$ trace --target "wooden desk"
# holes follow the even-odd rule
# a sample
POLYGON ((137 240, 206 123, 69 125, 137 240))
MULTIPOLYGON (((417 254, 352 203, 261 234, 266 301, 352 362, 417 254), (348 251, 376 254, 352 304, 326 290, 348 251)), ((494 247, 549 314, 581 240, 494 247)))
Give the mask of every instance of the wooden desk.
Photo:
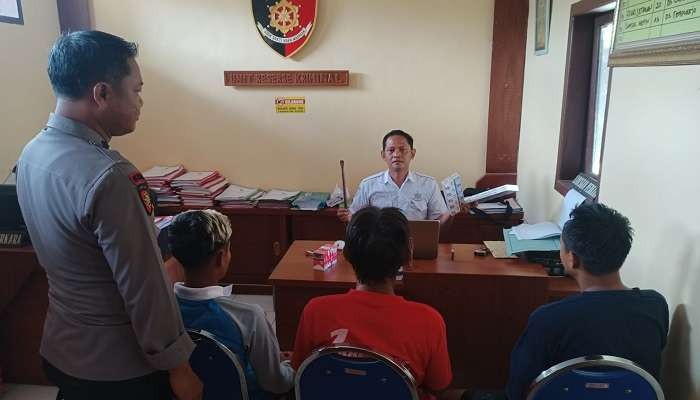
MULTIPOLYGON (((576 284, 571 278, 548 277, 540 265, 527 263, 519 259, 495 259, 491 257, 474 257, 473 250, 478 246, 441 244, 437 260, 414 260, 413 265, 405 271, 402 281, 397 281, 397 292, 408 299, 431 305, 441 313, 447 325, 448 344, 454 374, 453 387, 501 388, 506 383, 511 349, 525 327, 530 313, 540 306, 578 291, 576 284), (454 247, 457 251, 456 259, 451 261, 451 251, 454 247)), ((338 265, 326 272, 312 270, 310 259, 304 256, 304 251, 316 249, 324 241, 295 241, 269 278, 273 288, 277 334, 282 350, 292 350, 298 322, 304 306, 312 298, 323 295, 342 293, 355 286, 355 276, 351 266, 340 255, 338 265)))
POLYGON ((9 382, 40 384, 49 384, 41 370, 41 363, 38 352, 43 330, 43 325, 48 305, 48 285, 45 273, 39 264, 33 249, 28 246, 16 249, 6 248, 0 249, 0 368, 2 368, 3 380, 9 382))
MULTIPOLYGON (((328 209, 315 212, 311 211, 268 209, 220 210, 231 219, 233 230, 230 247, 232 255, 230 268, 223 281, 236 284, 235 289, 237 293, 249 293, 270 294, 273 290, 268 281, 271 272, 286 253, 290 243, 300 239, 343 239, 345 227, 336 217, 336 209, 328 209)), ((28 246, 20 249, 0 248, 0 365, 5 380, 9 382, 38 384, 47 383, 40 368, 38 350, 48 303, 48 286, 44 270, 40 266, 32 248, 28 246)), ((446 236, 456 242, 479 242, 483 240, 498 240, 501 224, 509 226, 518 224, 522 219, 522 214, 513 214, 508 218, 496 216, 497 224, 472 215, 459 214, 446 236)), ((344 276, 341 285, 342 289, 329 290, 327 281, 312 296, 341 292, 353 285, 354 276, 350 270, 350 276, 344 276)), ((178 206, 159 210, 162 215, 172 215, 184 210, 178 206)), ((288 328, 292 333, 288 343, 290 348, 296 326, 296 318, 293 325, 288 328)), ((297 306, 297 316, 310 296, 306 298, 297 306)), ((300 293, 307 293, 303 287, 300 293)))
MULTIPOLYGON (((231 265, 224 281, 237 284, 237 289, 248 290, 254 285, 269 285, 268 277, 287 250, 290 243, 296 240, 332 240, 343 239, 345 234, 345 225, 336 217, 337 209, 333 208, 316 211, 305 211, 285 209, 216 209, 228 216, 232 223, 233 233, 230 244, 232 254, 231 265)), ((441 232, 440 240, 444 243, 480 243, 486 240, 502 240, 502 228, 517 225, 522 222, 523 213, 516 213, 509 216, 501 215, 493 215, 488 219, 475 215, 460 213, 454 217, 449 228, 441 232)), ((159 209, 159 215, 173 215, 185 210, 181 207, 164 207, 159 209)), ((269 294, 271 289, 258 286, 258 290, 247 291, 249 293, 269 294)))

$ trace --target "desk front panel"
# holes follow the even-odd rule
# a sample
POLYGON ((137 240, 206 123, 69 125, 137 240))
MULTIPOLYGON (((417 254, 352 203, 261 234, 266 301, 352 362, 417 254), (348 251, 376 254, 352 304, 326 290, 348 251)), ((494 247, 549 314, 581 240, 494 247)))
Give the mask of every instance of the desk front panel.
POLYGON ((0 249, 0 365, 3 380, 7 382, 33 384, 49 384, 41 369, 41 362, 39 351, 44 321, 48 306, 48 284, 44 270, 39 264, 35 254, 31 247, 21 249, 0 249))
MULTIPOLYGON (((402 280, 397 282, 397 293, 411 300, 429 304, 440 312, 446 322, 449 348, 454 374, 453 387, 499 388, 503 386, 507 378, 510 351, 526 325, 530 313, 540 306, 549 302, 553 295, 550 291, 553 282, 557 282, 555 296, 563 296, 577 292, 575 284, 570 278, 552 278, 547 276, 541 266, 514 259, 503 260, 473 256, 473 245, 459 245, 455 262, 451 260, 452 245, 440 245, 438 260, 414 260, 413 266, 407 269, 402 280)), ((304 250, 315 249, 322 241, 296 241, 291 247, 270 277, 273 287, 277 335, 283 350, 292 350, 298 322, 304 307, 310 299, 322 295, 343 293, 355 286, 355 277, 351 266, 341 257, 338 265, 326 272, 313 271, 310 258, 303 256, 304 250)))

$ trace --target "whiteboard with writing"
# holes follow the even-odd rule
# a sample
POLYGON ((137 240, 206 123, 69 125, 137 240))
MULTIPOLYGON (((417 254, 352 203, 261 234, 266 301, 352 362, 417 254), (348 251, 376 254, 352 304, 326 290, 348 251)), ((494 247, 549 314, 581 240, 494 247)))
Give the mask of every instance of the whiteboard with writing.
MULTIPOLYGON (((697 50, 700 40, 700 0, 618 0, 616 14, 616 24, 612 58, 628 53, 637 54, 641 53, 663 55, 664 53, 673 55, 668 59, 678 58, 678 53, 683 53, 680 58, 686 58, 690 51, 697 50)), ((691 59, 683 63, 692 63, 691 59)))

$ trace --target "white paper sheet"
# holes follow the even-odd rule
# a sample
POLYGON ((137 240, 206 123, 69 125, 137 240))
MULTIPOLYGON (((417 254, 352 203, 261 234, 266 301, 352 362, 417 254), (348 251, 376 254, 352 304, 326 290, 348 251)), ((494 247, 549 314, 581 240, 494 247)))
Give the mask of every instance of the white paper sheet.
POLYGON ((563 200, 562 207, 559 218, 558 223, 560 229, 563 229, 564 225, 570 218, 570 214, 573 209, 585 201, 586 198, 575 189, 570 189, 567 193, 563 200))
POLYGON ((554 223, 548 221, 535 224, 530 224, 524 223, 520 225, 513 227, 511 231, 514 233, 519 240, 533 240, 542 239, 560 236, 561 234, 561 229, 554 223))

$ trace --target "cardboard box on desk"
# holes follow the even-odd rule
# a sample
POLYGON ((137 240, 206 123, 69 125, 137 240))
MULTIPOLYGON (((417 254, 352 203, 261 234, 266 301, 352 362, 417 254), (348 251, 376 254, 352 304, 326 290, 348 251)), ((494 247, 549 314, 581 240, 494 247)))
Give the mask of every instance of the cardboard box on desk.
POLYGON ((314 270, 326 271, 328 270, 337 264, 338 254, 338 250, 336 246, 332 244, 325 244, 320 247, 312 253, 313 267, 314 270))

